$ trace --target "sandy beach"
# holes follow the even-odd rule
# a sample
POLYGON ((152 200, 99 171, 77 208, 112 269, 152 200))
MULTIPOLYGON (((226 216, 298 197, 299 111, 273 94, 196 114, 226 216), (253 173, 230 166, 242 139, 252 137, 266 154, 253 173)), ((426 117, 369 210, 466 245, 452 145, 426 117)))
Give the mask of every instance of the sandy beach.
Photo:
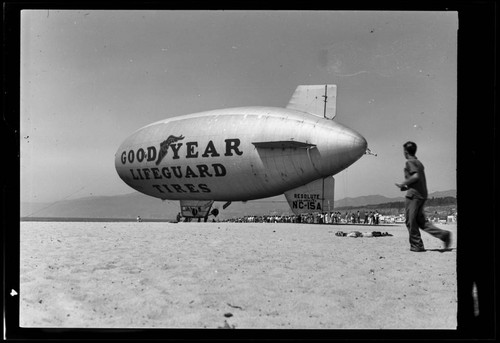
POLYGON ((236 223, 66 222, 22 222, 20 243, 20 326, 25 327, 90 328, 209 328, 227 327, 258 329, 456 329, 457 321, 456 242, 457 238, 456 224, 438 226, 453 233, 452 250, 442 251, 442 241, 422 232, 426 252, 416 253, 409 251, 408 232, 404 225, 378 226, 236 223), (350 232, 355 230, 362 232, 376 231, 389 232, 393 237, 338 237, 336 231, 350 232))

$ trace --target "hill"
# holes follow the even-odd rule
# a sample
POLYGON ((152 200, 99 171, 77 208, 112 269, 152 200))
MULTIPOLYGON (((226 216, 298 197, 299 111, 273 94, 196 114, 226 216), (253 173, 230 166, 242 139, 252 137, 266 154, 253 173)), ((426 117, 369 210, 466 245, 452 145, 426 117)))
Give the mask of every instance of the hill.
MULTIPOLYGON (((109 218, 134 219, 139 215, 144 219, 174 219, 180 210, 179 202, 169 200, 163 201, 136 192, 128 194, 113 196, 100 196, 88 197, 71 200, 66 200, 54 203, 21 203, 21 217, 44 217, 67 218, 109 218)), ((216 202, 213 207, 220 209, 220 219, 252 215, 285 214, 292 213, 284 196, 280 195, 275 197, 251 201, 245 203, 239 202, 232 203, 227 209, 222 210, 223 203, 216 202)), ((341 199, 335 202, 335 209, 342 209, 373 205, 392 203, 404 201, 404 197, 390 198, 379 195, 372 195, 341 199)), ((430 193, 429 198, 456 197, 456 190, 451 190, 443 192, 430 193)))
MULTIPOLYGON (((370 195, 368 196, 363 196, 352 198, 346 198, 336 201, 335 202, 335 208, 344 208, 357 207, 369 205, 372 205, 401 202, 404 201, 404 196, 392 198, 387 197, 379 195, 370 195)), ((456 198, 456 190, 450 190, 446 191, 440 191, 434 192, 429 194, 429 199, 435 198, 439 198, 452 197, 456 198)), ((404 195, 404 192, 401 193, 404 195)))
POLYGON ((173 219, 179 211, 179 205, 177 201, 165 201, 147 196, 141 193, 136 192, 128 194, 113 196, 108 196, 88 197, 71 200, 67 200, 54 203, 21 203, 21 217, 29 216, 38 217, 97 218, 115 218, 134 219, 139 215, 144 218, 165 219, 173 219))

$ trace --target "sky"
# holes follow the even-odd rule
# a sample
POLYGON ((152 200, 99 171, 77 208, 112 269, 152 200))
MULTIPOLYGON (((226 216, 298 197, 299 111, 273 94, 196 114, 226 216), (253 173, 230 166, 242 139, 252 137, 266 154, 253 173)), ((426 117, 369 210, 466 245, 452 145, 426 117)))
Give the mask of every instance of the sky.
POLYGON ((457 12, 307 11, 181 11, 23 10, 21 14, 21 201, 52 202, 91 196, 109 196, 135 192, 117 176, 114 165, 114 156, 121 142, 140 127, 170 117, 219 108, 247 106, 268 106, 285 107, 297 86, 304 84, 337 84, 337 121, 361 133, 376 156, 366 155, 347 169, 336 175, 335 199, 378 194, 393 198, 403 194, 393 184, 402 180, 405 161, 401 147, 408 139, 418 144, 417 156, 425 165, 429 192, 456 189, 457 129, 457 12))

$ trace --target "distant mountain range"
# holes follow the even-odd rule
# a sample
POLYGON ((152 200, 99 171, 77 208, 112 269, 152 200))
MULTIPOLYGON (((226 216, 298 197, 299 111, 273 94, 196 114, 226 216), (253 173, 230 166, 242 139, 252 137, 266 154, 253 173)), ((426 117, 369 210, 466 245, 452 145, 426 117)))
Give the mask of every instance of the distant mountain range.
MULTIPOLYGON (((345 198, 334 202, 336 208, 347 207, 356 207, 368 205, 372 205, 388 203, 393 202, 399 202, 404 201, 404 196, 393 198, 389 198, 384 196, 378 195, 371 195, 367 196, 363 196, 352 198, 345 198)), ((440 191, 429 194, 427 198, 433 198, 456 197, 456 190, 449 190, 447 191, 440 191)))
MULTIPOLYGON (((134 219, 139 216, 144 219, 174 219, 180 210, 178 201, 167 200, 163 201, 136 192, 128 194, 113 196, 98 196, 88 197, 51 203, 21 203, 21 217, 43 217, 66 218, 101 218, 134 219)), ((227 209, 223 210, 222 203, 216 202, 213 207, 220 210, 220 219, 250 215, 285 214, 292 213, 285 198, 282 194, 281 196, 251 201, 245 203, 239 202, 232 203, 227 209)), ((334 204, 334 208, 354 207, 404 201, 404 197, 390 198, 379 195, 370 195, 337 200, 334 204)), ((447 191, 430 193, 428 198, 456 197, 456 189, 447 191)))

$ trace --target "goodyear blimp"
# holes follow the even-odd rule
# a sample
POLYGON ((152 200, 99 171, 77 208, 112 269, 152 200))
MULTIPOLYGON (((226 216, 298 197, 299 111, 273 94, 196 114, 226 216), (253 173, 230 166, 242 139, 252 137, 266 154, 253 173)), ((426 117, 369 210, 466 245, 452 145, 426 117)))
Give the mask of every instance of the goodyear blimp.
POLYGON ((233 201, 246 201, 284 194, 294 213, 322 211, 326 210, 325 199, 333 205, 334 175, 351 165, 367 152, 367 142, 359 133, 335 121, 336 107, 336 85, 302 85, 297 87, 286 108, 266 107, 245 107, 221 109, 173 117, 150 124, 136 131, 121 144, 115 156, 115 165, 118 175, 127 185, 144 194, 164 200, 179 200, 183 217, 207 218, 214 201, 225 201, 224 209, 233 201))

